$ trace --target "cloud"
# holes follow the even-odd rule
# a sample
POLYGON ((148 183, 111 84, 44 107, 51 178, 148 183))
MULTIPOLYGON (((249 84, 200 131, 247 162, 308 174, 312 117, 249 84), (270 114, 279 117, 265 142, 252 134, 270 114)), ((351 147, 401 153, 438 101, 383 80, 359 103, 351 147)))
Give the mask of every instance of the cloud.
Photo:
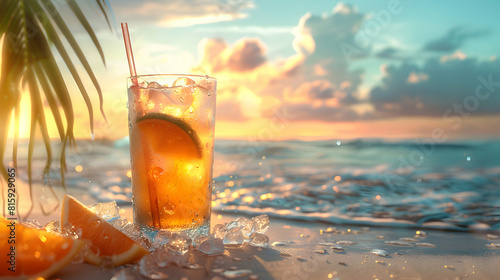
POLYGON ((427 60, 423 66, 407 62, 399 66, 384 66, 384 77, 381 85, 372 89, 370 93, 370 101, 375 107, 378 116, 384 117, 395 116, 410 116, 414 115, 427 116, 442 116, 447 110, 455 108, 456 104, 463 107, 474 108, 474 115, 500 114, 500 95, 491 93, 492 90, 500 91, 499 85, 500 79, 500 60, 480 61, 473 58, 467 58, 461 53, 461 55, 449 56, 445 59, 433 58, 427 60), (487 99, 479 100, 478 95, 482 97, 488 95, 487 99), (476 104, 476 100, 481 102, 476 104), (489 79, 493 82, 488 83, 489 79))
POLYGON ((273 26, 231 26, 217 27, 212 26, 208 27, 202 27, 197 29, 196 31, 201 33, 210 32, 236 33, 247 34, 257 34, 260 36, 274 36, 277 34, 288 34, 292 33, 293 27, 273 26))
MULTIPOLYGON (((356 92, 362 80, 362 71, 358 70, 353 70, 349 69, 351 56, 346 51, 346 46, 355 46, 355 37, 366 16, 352 6, 340 3, 333 8, 332 13, 319 16, 313 15, 309 13, 301 18, 297 27, 294 32, 296 37, 293 43, 294 47, 298 54, 304 56, 303 72, 308 72, 314 75, 318 73, 317 69, 327 79, 338 88, 342 83, 349 82, 349 88, 344 92, 351 96, 356 92)), ((357 58, 365 56, 369 53, 370 46, 368 44, 365 49, 356 48, 358 51, 356 55, 357 58)))
POLYGON ((170 27, 178 27, 232 20, 247 17, 245 11, 255 7, 253 0, 192 0, 188 1, 182 0, 168 0, 170 1, 159 0, 137 1, 126 0, 113 6, 116 13, 130 21, 134 21, 153 22, 161 26, 170 27))
POLYGON ((400 59, 404 59, 404 57, 400 55, 400 50, 396 48, 392 47, 387 47, 379 51, 374 55, 377 57, 383 59, 395 59, 399 60, 400 59))
POLYGON ((483 29, 473 30, 469 30, 462 27, 454 27, 448 31, 445 35, 440 38, 435 39, 429 42, 424 45, 423 49, 427 51, 442 52, 449 52, 454 51, 461 47, 465 42, 466 40, 480 37, 485 36, 489 33, 488 30, 483 29))
POLYGON ((246 38, 238 41, 231 47, 224 41, 220 39, 205 39, 200 42, 200 51, 202 58, 200 65, 198 67, 199 70, 212 73, 216 73, 222 71, 234 71, 243 72, 252 70, 260 66, 266 61, 264 44, 258 39, 252 39, 246 38))
MULTIPOLYGON (((338 4, 329 15, 317 16, 307 14, 302 17, 294 30, 295 38, 293 45, 297 53, 280 61, 270 62, 266 56, 266 46, 261 40, 253 38, 242 38, 231 46, 221 39, 204 39, 199 45, 200 64, 194 70, 200 73, 212 74, 218 78, 220 85, 227 84, 239 85, 237 89, 221 86, 217 91, 226 96, 232 94, 233 102, 239 103, 241 110, 248 110, 243 114, 246 118, 267 117, 284 108, 298 110, 301 120, 341 121, 363 118, 368 112, 360 112, 353 107, 361 102, 357 96, 358 88, 362 81, 362 70, 352 70, 341 46, 344 43, 354 44, 354 37, 365 16, 349 5, 338 4), (254 96, 255 98, 245 99, 240 96, 254 96), (260 112, 254 115, 248 114, 252 111, 260 112), (246 94, 236 93, 244 89, 246 94)), ((218 107, 230 104, 221 102, 218 107)), ((234 110, 234 106, 229 110, 234 110)))

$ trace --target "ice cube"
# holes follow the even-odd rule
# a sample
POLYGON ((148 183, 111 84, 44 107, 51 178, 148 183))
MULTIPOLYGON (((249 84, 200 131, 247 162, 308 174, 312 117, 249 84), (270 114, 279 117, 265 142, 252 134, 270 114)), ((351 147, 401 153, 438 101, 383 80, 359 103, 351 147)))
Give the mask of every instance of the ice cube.
POLYGON ((61 232, 62 236, 69 237, 75 240, 78 239, 80 239, 82 235, 82 229, 80 228, 74 227, 73 225, 69 225, 61 228, 61 232))
POLYGON ((184 254, 189 250, 189 246, 191 245, 192 241, 191 239, 186 233, 182 232, 178 233, 176 232, 171 235, 169 242, 168 240, 168 242, 167 246, 170 251, 174 253, 183 255, 184 254))
POLYGON ((243 234, 245 238, 245 242, 249 242, 251 238, 251 236, 254 232, 254 226, 255 222, 253 220, 249 220, 243 227, 242 230, 242 234, 243 234))
POLYGON ((224 245, 223 240, 219 238, 210 237, 204 241, 199 245, 197 249, 201 252, 207 255, 219 255, 224 253, 224 245))
POLYGON ((159 88, 162 86, 157 82, 154 81, 150 82, 147 86, 147 88, 159 88))
POLYGON ((133 280, 137 279, 137 277, 131 267, 125 267, 116 272, 112 278, 110 279, 113 280, 133 280))
POLYGON ((241 228, 239 227, 234 227, 227 232, 223 240, 223 243, 226 244, 234 244, 238 245, 239 244, 243 244, 244 240, 244 237, 241 231, 241 228))
POLYGON ((227 232, 227 227, 222 224, 218 224, 214 226, 212 234, 215 238, 225 239, 224 238, 227 232))
POLYGON ((268 230, 269 226, 269 217, 266 215, 261 215, 256 217, 255 216, 252 220, 256 223, 254 223, 254 228, 255 232, 260 233, 264 233, 268 230))
POLYGON ((24 220, 23 225, 28 227, 36 229, 40 229, 44 227, 36 220, 24 220))
POLYGON ((156 265, 161 268, 163 268, 172 265, 176 265, 180 267, 183 266, 188 263, 189 259, 189 254, 181 255, 174 254, 167 249, 166 248, 162 248, 153 253, 152 254, 155 260, 156 265))
POLYGON ((194 85, 196 82, 193 80, 189 78, 185 77, 181 77, 177 79, 176 79, 173 84, 172 86, 174 87, 177 86, 185 86, 194 85))
POLYGON ((196 235, 193 240, 193 246, 198 246, 209 238, 209 236, 205 235, 196 235))
POLYGON ((152 245, 153 248, 158 249, 167 246, 168 243, 170 239, 171 233, 167 231, 159 231, 155 236, 152 245))
POLYGON ((110 224, 114 226, 116 228, 120 230, 123 230, 125 226, 129 223, 127 219, 123 218, 118 218, 110 221, 110 224))
POLYGON ((113 219, 120 218, 119 209, 119 208, 116 203, 116 201, 113 201, 105 203, 100 203, 96 204, 90 208, 90 210, 103 219, 108 221, 113 219))
POLYGON ((243 217, 240 217, 236 219, 236 224, 241 227, 245 227, 248 221, 249 220, 243 217))
POLYGON ((135 240, 141 237, 142 235, 139 226, 133 223, 128 223, 122 228, 122 232, 129 237, 135 240))
POLYGON ((169 276, 160 271, 156 265, 155 261, 155 257, 152 255, 148 254, 141 259, 139 263, 139 268, 141 275, 149 279, 167 279, 169 276))
POLYGON ((59 221, 53 221, 48 223, 47 223, 44 227, 47 232, 52 233, 57 235, 61 235, 61 225, 59 221))
POLYGON ((250 245, 258 247, 268 247, 269 245, 269 237, 263 234, 259 233, 253 233, 251 236, 251 238, 250 245))
POLYGON ((226 228, 227 230, 231 230, 233 228, 238 226, 238 222, 236 221, 232 221, 226 224, 226 228))

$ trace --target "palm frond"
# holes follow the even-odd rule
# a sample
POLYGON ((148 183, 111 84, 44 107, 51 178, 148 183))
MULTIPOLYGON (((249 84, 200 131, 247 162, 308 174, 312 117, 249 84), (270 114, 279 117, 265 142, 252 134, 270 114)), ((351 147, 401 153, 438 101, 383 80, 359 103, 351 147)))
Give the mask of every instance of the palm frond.
MULTIPOLYGON (((85 102, 89 116, 91 133, 94 133, 94 125, 93 106, 88 92, 75 66, 75 59, 84 67, 85 73, 91 81, 99 99, 101 114, 105 120, 102 91, 90 65, 85 55, 68 26, 61 16, 53 0, 0 0, 0 35, 3 39, 2 50, 2 62, 0 76, 0 129, 0 174, 7 181, 8 176, 4 162, 9 126, 13 111, 16 125, 13 144, 13 166, 17 168, 19 128, 19 116, 24 113, 20 107, 21 87, 26 86, 31 104, 31 123, 28 148, 28 174, 30 189, 30 198, 33 203, 32 180, 33 168, 32 161, 37 129, 41 132, 47 156, 43 174, 48 177, 52 160, 52 153, 48 128, 43 101, 47 102, 55 122, 62 145, 60 156, 62 185, 66 189, 64 178, 66 145, 73 147, 76 143, 74 136, 74 115, 72 99, 66 83, 74 82, 85 102), (55 56, 61 56, 64 65, 69 71, 71 79, 67 81, 63 78, 63 74, 56 60, 55 56), (71 49, 73 57, 65 47, 65 43, 71 49)), ((75 0, 66 0, 66 3, 87 33, 105 65, 104 53, 95 33, 84 14, 75 0)), ((92 0, 101 8, 97 11, 103 14, 109 27, 111 26, 108 17, 110 7, 105 0, 92 0)), ((42 207, 42 213, 49 213, 46 209, 42 207)), ((55 194, 53 188, 49 185, 51 193, 55 194)))

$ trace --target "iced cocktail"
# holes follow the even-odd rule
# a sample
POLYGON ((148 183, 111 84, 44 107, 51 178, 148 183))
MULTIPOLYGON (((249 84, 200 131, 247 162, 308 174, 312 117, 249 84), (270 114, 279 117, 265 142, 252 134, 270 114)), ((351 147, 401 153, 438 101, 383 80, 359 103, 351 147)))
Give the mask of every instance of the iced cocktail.
POLYGON ((211 207, 213 150, 215 118, 216 80, 208 76, 186 75, 147 75, 128 78, 129 122, 134 222, 138 224, 155 230, 164 229, 175 231, 185 231, 204 227, 209 228, 210 211, 211 207))

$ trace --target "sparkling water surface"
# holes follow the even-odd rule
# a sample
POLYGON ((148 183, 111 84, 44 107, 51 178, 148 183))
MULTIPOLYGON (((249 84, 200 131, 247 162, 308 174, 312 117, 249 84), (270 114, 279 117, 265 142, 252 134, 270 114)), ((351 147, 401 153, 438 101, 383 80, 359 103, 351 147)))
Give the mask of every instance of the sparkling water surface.
MULTIPOLYGON (((253 216, 264 213, 280 218, 336 223, 464 230, 500 230, 500 142, 492 140, 438 143, 410 140, 399 141, 373 140, 290 141, 260 142, 217 140, 215 146, 213 210, 217 212, 243 213, 253 216)), ((69 155, 66 183, 69 188, 88 188, 91 195, 101 202, 114 200, 120 205, 131 203, 131 192, 128 138, 112 142, 92 141, 77 153, 69 155), (77 166, 83 166, 82 172, 75 171, 77 166)), ((55 169, 50 176, 52 181, 57 182, 59 174, 55 169)), ((40 160, 41 167, 45 162, 40 160)))

